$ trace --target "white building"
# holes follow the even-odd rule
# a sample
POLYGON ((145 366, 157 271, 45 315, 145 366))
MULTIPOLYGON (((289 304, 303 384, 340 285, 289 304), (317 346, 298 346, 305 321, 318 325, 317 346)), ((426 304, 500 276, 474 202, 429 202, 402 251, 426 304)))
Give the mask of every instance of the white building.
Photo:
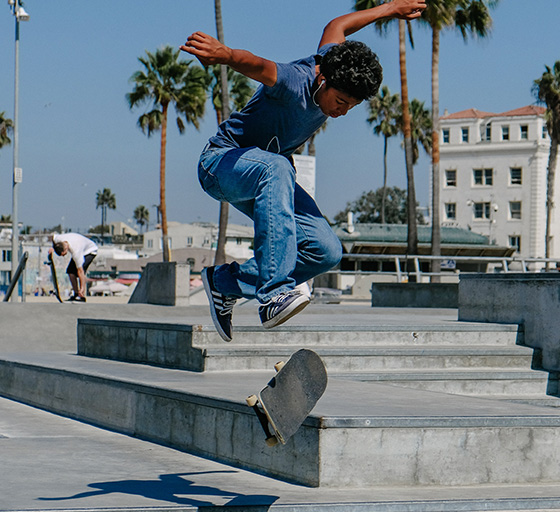
MULTIPOLYGON (((499 114, 484 112, 472 109, 452 114, 445 114, 441 119, 440 149, 441 199, 440 217, 443 225, 466 228, 489 237, 490 241, 498 245, 516 247, 518 257, 544 257, 545 243, 547 171, 550 142, 544 119, 545 108, 528 106, 499 114)), ((552 237, 550 255, 554 258, 560 258, 560 237, 552 237)), ((551 232, 553 236, 560 226, 559 207, 553 210, 551 232)), ((560 198, 556 192, 555 204, 560 205, 560 198)))
MULTIPOLYGON (((176 222, 168 222, 168 233, 170 248, 172 250, 191 248, 197 248, 216 249, 218 234, 218 226, 213 223, 203 223, 183 224, 176 222)), ((226 244, 225 248, 226 254, 236 259, 245 260, 253 256, 252 246, 254 235, 253 227, 231 224, 227 223, 226 244)), ((162 238, 161 229, 149 231, 144 234, 143 251, 144 256, 152 256, 162 251, 162 238)))

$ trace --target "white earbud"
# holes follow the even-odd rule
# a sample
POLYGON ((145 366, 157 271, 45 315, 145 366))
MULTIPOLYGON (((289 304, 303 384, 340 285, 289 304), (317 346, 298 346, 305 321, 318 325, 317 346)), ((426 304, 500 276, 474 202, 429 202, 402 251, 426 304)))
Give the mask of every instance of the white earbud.
POLYGON ((316 90, 313 94, 312 99, 312 100, 316 107, 320 105, 316 102, 315 97, 319 90, 325 82, 324 78, 320 83, 319 87, 316 90))

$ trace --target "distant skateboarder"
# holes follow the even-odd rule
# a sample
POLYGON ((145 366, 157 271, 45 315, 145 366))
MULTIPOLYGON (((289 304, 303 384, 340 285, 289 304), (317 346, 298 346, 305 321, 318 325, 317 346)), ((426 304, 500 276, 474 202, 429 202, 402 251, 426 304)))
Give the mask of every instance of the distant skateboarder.
POLYGON ((85 236, 75 233, 66 233, 53 236, 53 247, 49 249, 49 254, 55 253, 59 256, 65 256, 68 252, 72 256, 66 271, 69 277, 73 290, 73 294, 68 300, 72 302, 86 302, 86 280, 85 273, 97 254, 98 248, 94 242, 85 236))
POLYGON ((202 278, 210 303, 212 319, 223 340, 231 341, 232 310, 237 298, 258 298, 261 323, 267 329, 281 324, 303 309, 309 302, 309 296, 295 287, 338 265, 342 254, 341 244, 313 200, 296 182, 292 154, 330 117, 335 118, 346 114, 353 107, 377 93, 382 80, 382 69, 375 54, 362 42, 346 41, 346 37, 384 17, 411 20, 419 17, 426 6, 425 0, 394 0, 377 7, 340 16, 325 26, 316 54, 288 64, 273 62, 243 50, 229 48, 205 33, 194 32, 180 49, 198 58, 203 65, 223 64, 262 84, 247 105, 221 124, 216 135, 211 138, 203 151, 199 162, 198 175, 203 189, 216 200, 228 202, 254 220, 254 258, 240 264, 236 262, 203 269, 202 278))

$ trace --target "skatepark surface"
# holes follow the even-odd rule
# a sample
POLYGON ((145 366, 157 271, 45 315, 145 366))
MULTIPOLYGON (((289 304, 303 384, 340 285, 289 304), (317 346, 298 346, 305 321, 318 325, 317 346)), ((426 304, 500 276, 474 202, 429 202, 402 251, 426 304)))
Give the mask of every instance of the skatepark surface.
MULTIPOLYGON (((343 511, 520 510, 560 510, 560 485, 486 485, 459 487, 382 487, 363 489, 328 488, 311 488, 288 483, 63 417, 0 397, 0 511, 135 511, 216 510, 223 507, 236 511, 255 511, 276 510, 306 512, 313 510, 343 511)), ((212 324, 205 306, 180 307, 116 304, 3 303, 0 307, 0 355, 17 354, 39 355, 54 352, 76 353, 76 318, 130 319, 135 318, 184 318, 186 322, 212 324)), ((359 325, 380 323, 412 326, 448 323, 451 331, 457 319, 457 310, 398 309, 372 308, 366 304, 348 305, 313 305, 293 319, 289 325, 359 325)), ((236 307, 234 321, 239 325, 258 325, 255 304, 236 307)), ((231 379, 245 380, 244 372, 229 373, 222 385, 235 388, 237 384, 231 379)), ((396 395, 402 394, 402 389, 395 388, 396 395)), ((387 386, 389 403, 391 386, 387 386)))

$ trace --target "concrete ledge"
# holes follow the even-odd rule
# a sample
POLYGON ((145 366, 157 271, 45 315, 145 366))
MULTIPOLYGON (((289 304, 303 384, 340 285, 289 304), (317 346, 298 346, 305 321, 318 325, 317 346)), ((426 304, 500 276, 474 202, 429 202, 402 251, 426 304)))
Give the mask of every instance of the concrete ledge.
POLYGON ((456 308, 458 304, 458 283, 372 283, 371 291, 372 303, 372 307, 392 307, 415 308, 456 308))
POLYGON ((229 372, 202 374, 86 358, 63 354, 34 354, 5 358, 0 363, 0 391, 4 396, 74 418, 282 479, 310 486, 359 488, 400 485, 467 485, 506 483, 543 483, 560 481, 560 451, 549 449, 560 442, 560 410, 398 388, 381 384, 363 385, 331 379, 326 393, 298 433, 285 446, 265 447, 262 431, 254 414, 244 403, 244 398, 262 387, 274 372, 229 372))
POLYGON ((551 371, 560 371, 560 273, 527 273, 509 274, 483 274, 461 275, 459 286, 459 299, 458 314, 459 320, 466 321, 515 323, 523 326, 526 346, 542 349, 542 364, 545 369, 551 371))

